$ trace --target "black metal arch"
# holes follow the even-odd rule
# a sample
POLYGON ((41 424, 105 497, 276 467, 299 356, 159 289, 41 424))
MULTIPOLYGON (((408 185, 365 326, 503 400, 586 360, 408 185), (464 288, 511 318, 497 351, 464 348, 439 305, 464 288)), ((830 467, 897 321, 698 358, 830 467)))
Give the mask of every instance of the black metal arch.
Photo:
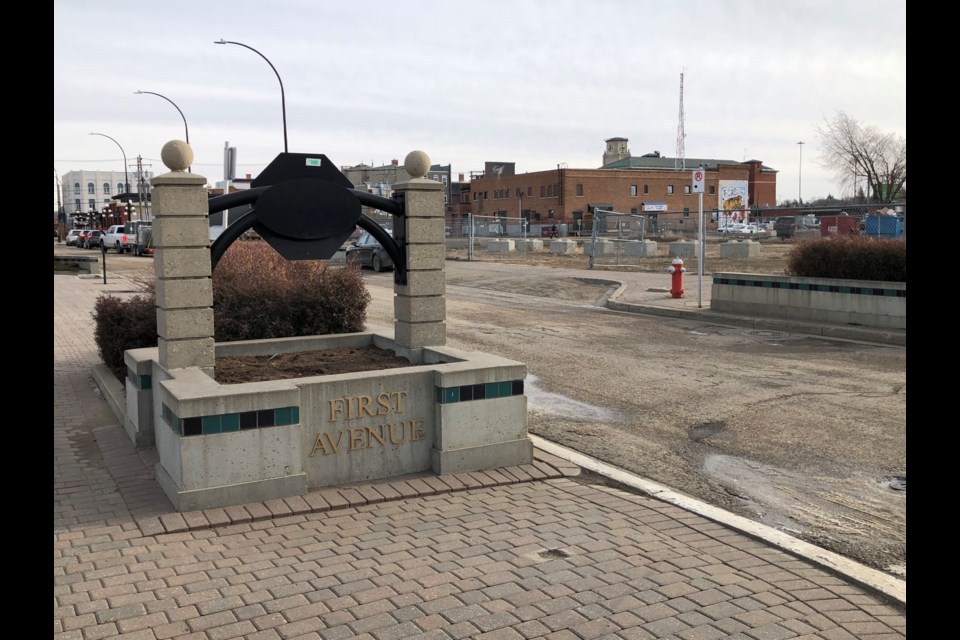
MULTIPOLYGON (((226 228, 211 245, 211 268, 215 269, 226 250, 248 230, 255 229, 258 223, 255 206, 257 200, 270 186, 248 189, 213 197, 208 200, 208 212, 212 214, 234 207, 249 205, 253 208, 226 228)), ((362 212, 357 223, 359 227, 367 231, 380 242, 390 257, 394 265, 394 281, 398 284, 406 284, 406 263, 403 250, 405 240, 400 232, 396 238, 387 233, 377 222, 362 212)), ((348 189, 362 204, 385 212, 398 218, 404 216, 404 208, 401 202, 355 189, 348 189)))

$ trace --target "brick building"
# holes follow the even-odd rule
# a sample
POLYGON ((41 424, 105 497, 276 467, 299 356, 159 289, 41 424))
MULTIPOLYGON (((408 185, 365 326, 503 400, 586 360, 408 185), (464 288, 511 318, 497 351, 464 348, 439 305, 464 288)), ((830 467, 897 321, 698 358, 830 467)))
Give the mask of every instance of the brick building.
POLYGON ((516 175, 514 162, 486 162, 483 175, 474 177, 462 193, 460 206, 447 208, 448 223, 455 226, 468 215, 526 219, 534 234, 541 226, 563 225, 571 232, 591 229, 594 208, 624 213, 645 215, 651 228, 695 228, 698 208, 698 194, 692 192, 692 171, 703 165, 705 172, 704 211, 708 220, 716 218, 718 214, 744 215, 750 208, 776 206, 776 171, 755 160, 740 162, 729 160, 686 158, 681 169, 676 159, 664 157, 657 151, 638 157, 631 156, 625 137, 607 139, 602 167, 594 169, 559 168, 516 175))

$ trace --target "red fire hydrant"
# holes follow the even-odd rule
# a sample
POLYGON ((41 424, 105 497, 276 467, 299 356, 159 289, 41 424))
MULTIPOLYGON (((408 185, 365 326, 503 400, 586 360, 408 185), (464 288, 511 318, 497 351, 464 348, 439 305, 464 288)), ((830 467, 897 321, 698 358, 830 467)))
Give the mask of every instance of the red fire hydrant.
POLYGON ((672 274, 672 284, 670 292, 672 298, 680 298, 684 296, 683 283, 683 277, 682 275, 685 271, 682 259, 678 256, 673 261, 671 266, 667 270, 668 273, 672 274))

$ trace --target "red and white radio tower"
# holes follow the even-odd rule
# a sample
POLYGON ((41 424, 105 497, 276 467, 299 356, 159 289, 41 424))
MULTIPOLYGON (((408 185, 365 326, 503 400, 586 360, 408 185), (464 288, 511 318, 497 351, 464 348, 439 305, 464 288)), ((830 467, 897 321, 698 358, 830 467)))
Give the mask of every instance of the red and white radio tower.
POLYGON ((680 77, 680 90, 679 117, 676 148, 675 169, 685 169, 685 143, 684 120, 683 95, 683 82, 684 74, 682 70, 680 77))

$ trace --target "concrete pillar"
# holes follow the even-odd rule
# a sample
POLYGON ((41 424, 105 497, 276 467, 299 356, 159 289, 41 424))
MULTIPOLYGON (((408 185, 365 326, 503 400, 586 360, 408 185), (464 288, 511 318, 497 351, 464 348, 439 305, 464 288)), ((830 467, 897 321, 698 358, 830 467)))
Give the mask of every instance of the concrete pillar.
POLYGON ((407 281, 405 285, 395 284, 395 341, 398 354, 416 361, 423 346, 445 346, 445 236, 443 190, 441 183, 425 178, 430 169, 430 158, 422 151, 412 151, 405 159, 404 168, 412 178, 408 181, 394 184, 394 192, 402 194, 406 214, 396 222, 404 224, 403 234, 407 265, 407 281))
POLYGON ((152 178, 154 265, 157 279, 156 284, 159 365, 166 370, 197 367, 212 378, 215 364, 213 301, 206 177, 184 171, 193 161, 193 152, 185 142, 175 140, 167 143, 161 151, 161 159, 171 172, 152 178))

